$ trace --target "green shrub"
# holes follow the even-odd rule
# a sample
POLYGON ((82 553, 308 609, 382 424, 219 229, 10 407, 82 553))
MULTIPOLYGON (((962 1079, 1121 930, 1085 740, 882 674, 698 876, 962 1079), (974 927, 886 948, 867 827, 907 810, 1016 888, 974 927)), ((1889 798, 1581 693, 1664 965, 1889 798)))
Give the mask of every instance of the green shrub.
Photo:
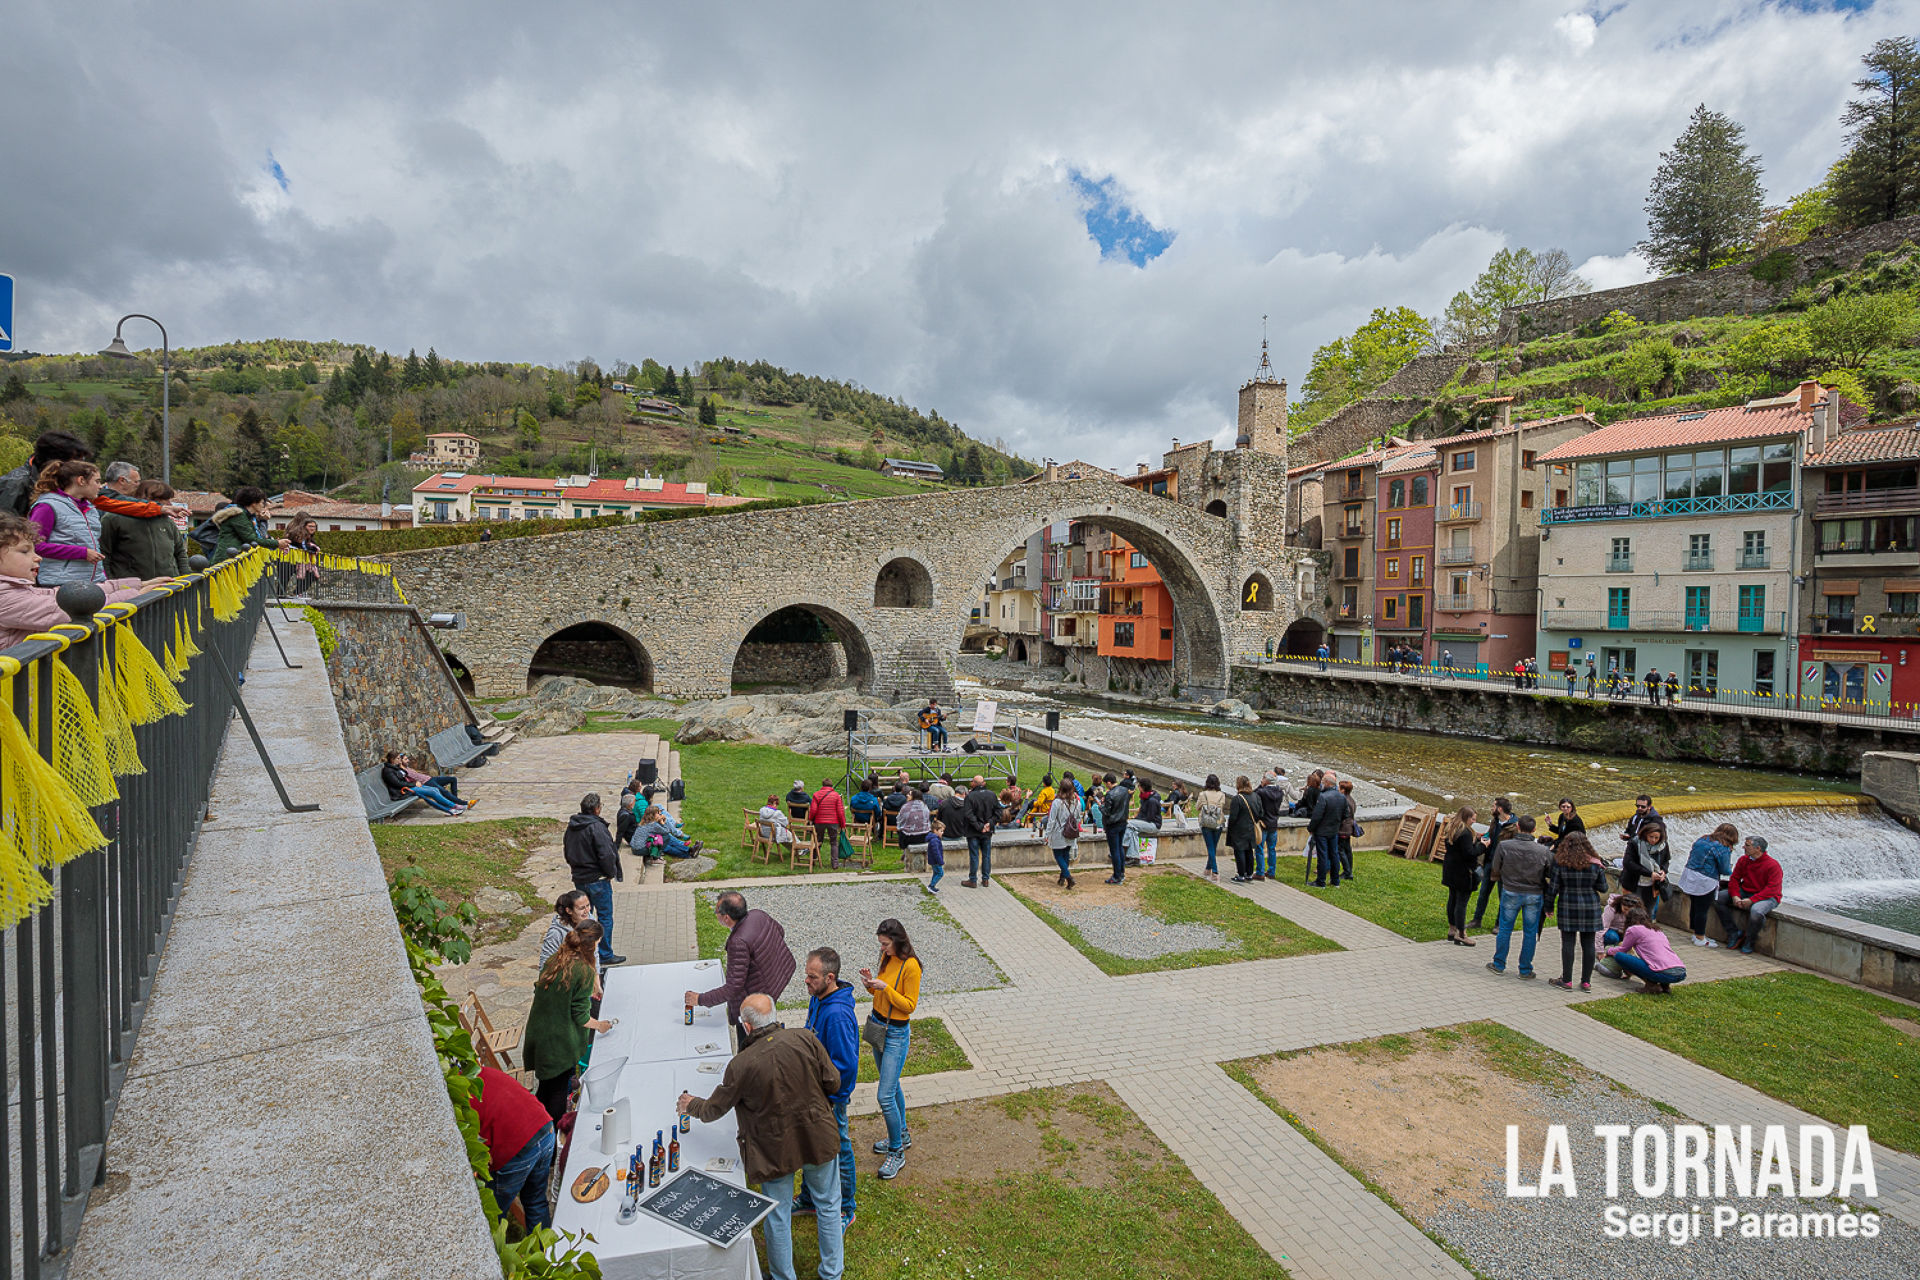
POLYGON ((1795 273, 1795 257, 1785 249, 1776 249, 1751 263, 1749 269, 1754 277, 1767 284, 1778 285, 1787 281, 1795 273))

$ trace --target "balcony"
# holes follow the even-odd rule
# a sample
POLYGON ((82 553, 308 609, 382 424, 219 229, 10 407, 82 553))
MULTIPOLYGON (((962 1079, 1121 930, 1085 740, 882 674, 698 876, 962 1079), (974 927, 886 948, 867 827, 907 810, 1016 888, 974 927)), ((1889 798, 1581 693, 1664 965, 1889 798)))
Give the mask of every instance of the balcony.
POLYGON ((1443 566, 1448 565, 1470 564, 1474 562, 1474 548, 1470 545, 1439 548, 1435 555, 1436 563, 1443 566))
POLYGON ((1455 503, 1440 509, 1437 516, 1438 523, 1465 523, 1479 521, 1482 517, 1482 503, 1474 502, 1455 503))
POLYGON ((1705 613, 1638 611, 1622 614, 1599 610, 1569 610, 1552 609, 1542 612, 1542 629, 1577 633, 1585 631, 1620 631, 1725 634, 1786 634, 1785 611, 1763 611, 1722 610, 1705 613))
POLYGON ((1610 555, 1605 562, 1605 571, 1609 573, 1632 573, 1634 562, 1631 554, 1626 555, 1610 555))
POLYGON ((1719 495, 1684 499, 1654 499, 1638 502, 1624 502, 1548 508, 1541 511, 1541 523, 1549 525, 1602 521, 1710 515, 1755 511, 1790 511, 1795 509, 1794 493, 1788 489, 1760 493, 1719 495))
POLYGON ((1337 536, 1342 540, 1353 539, 1362 539, 1367 536, 1368 530, 1365 525, 1357 525, 1353 526, 1345 526, 1339 529, 1337 536))
POLYGON ((1764 549, 1752 551, 1743 551, 1738 560, 1738 568, 1743 571, 1750 570, 1767 570, 1770 566, 1770 553, 1764 549))
POLYGON ((1477 607, 1471 594, 1456 594, 1450 595, 1443 594, 1435 596, 1435 612, 1448 613, 1462 613, 1474 611, 1477 607))
POLYGON ((1814 505, 1815 517, 1837 516, 1875 512, 1920 512, 1920 487, 1891 488, 1817 495, 1814 505))
POLYGON ((1855 620, 1852 614, 1816 614, 1811 617, 1813 634, 1838 635, 1852 635, 1855 630, 1855 620))
POLYGON ((1363 581, 1366 575, 1363 570, 1342 568, 1334 571, 1332 577, 1334 581, 1349 582, 1363 581))
POLYGON ((1683 567, 1684 571, 1712 571, 1714 567, 1714 556, 1711 550, 1703 552, 1688 551, 1684 558, 1683 567))

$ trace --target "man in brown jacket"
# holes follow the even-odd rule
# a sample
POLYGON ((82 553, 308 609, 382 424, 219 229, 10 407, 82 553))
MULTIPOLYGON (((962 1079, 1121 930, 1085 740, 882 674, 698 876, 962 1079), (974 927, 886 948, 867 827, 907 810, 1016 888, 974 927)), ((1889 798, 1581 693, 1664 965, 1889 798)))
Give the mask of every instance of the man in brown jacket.
POLYGON ((822 1042, 808 1029, 791 1030, 775 1022, 772 998, 756 993, 742 1001, 741 1015, 746 1037, 742 1050, 728 1062, 719 1088, 706 1100, 683 1092, 678 1099, 679 1111, 709 1124, 733 1110, 737 1117, 738 1140, 747 1181, 776 1203, 763 1223, 771 1280, 795 1280, 791 1232, 795 1172, 799 1173, 817 1211, 820 1280, 840 1280, 843 1274, 843 1236, 840 1210, 840 1137, 829 1096, 840 1088, 840 1073, 822 1042))
POLYGON ((721 893, 715 903, 715 915, 730 932, 725 945, 725 978, 721 985, 704 993, 685 991, 685 1007, 709 1007, 723 1003, 727 1004, 729 1023, 735 1027, 738 1045, 744 1046, 744 1032, 740 1027, 740 1013, 745 997, 758 994, 777 999, 792 980, 797 968, 796 960, 784 940, 784 929, 764 911, 748 909, 743 895, 734 890, 721 893))

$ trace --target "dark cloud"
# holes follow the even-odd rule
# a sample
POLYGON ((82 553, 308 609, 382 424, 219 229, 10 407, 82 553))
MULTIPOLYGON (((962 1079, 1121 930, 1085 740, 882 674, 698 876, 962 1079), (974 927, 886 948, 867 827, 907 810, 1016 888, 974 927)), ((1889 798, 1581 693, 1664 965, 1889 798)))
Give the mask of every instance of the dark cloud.
MULTIPOLYGON (((38 349, 93 349, 122 310, 154 310, 182 344, 271 335, 342 337, 475 359, 661 358, 677 365, 728 352, 861 381, 1035 455, 1073 453, 1117 463, 1226 428, 1268 314, 1279 370, 1297 385, 1313 348, 1385 304, 1436 310, 1503 244, 1563 247, 1577 260, 1624 254, 1641 233, 1641 197, 1658 156, 1702 99, 1746 122, 1776 197, 1816 181, 1839 147, 1838 112, 1864 49, 1913 25, 1911 3, 1848 12, 1739 0, 1558 9, 1527 3, 1198 4, 1180 7, 1003 4, 834 11, 813 6, 378 5, 350 0, 316 9, 106 0, 85 7, 21 0, 0 31, 0 268, 20 278, 20 341, 38 349), (1111 184, 1120 231, 1174 237, 1103 256, 1072 174, 1111 184)), ((1609 282, 1633 277, 1632 261, 1593 262, 1609 282)))

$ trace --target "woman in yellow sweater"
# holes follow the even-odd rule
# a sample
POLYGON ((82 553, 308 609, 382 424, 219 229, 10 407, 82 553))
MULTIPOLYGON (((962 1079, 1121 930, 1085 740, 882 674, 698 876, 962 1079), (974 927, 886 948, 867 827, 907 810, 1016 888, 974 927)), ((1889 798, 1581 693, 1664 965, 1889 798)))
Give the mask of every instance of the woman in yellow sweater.
POLYGON ((862 1038, 874 1049, 879 1079, 877 1101, 887 1125, 888 1137, 874 1147, 875 1152, 886 1155, 877 1174, 881 1179, 894 1179, 904 1165, 904 1150, 912 1144, 905 1120, 905 1103, 900 1081, 910 1042, 910 1017, 918 1003, 922 970, 903 925, 891 917, 879 923, 880 965, 878 976, 869 968, 858 971, 874 1002, 862 1038))

